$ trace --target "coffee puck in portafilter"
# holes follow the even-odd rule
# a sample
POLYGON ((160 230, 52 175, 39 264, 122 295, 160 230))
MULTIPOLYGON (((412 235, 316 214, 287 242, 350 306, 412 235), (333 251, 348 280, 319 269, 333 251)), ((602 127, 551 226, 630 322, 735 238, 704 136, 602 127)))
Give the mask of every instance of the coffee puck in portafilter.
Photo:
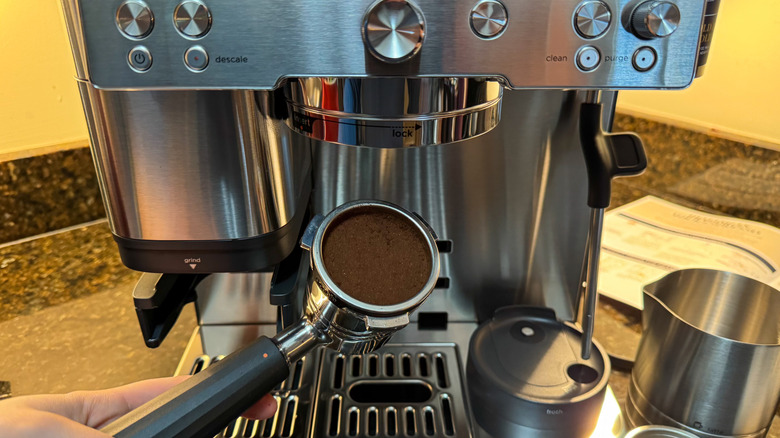
POLYGON ((431 275, 432 261, 428 243, 418 228, 405 217, 392 210, 365 206, 348 210, 333 220, 324 233, 322 256, 326 272, 341 291, 362 302, 382 306, 400 304, 412 298, 422 290, 431 275))
POLYGON ((396 315, 404 315, 420 306, 431 293, 438 279, 440 264, 435 235, 426 222, 417 215, 395 205, 383 201, 365 200, 349 202, 338 207, 322 219, 311 242, 312 267, 317 282, 335 304, 347 307, 360 314, 386 317, 396 315))

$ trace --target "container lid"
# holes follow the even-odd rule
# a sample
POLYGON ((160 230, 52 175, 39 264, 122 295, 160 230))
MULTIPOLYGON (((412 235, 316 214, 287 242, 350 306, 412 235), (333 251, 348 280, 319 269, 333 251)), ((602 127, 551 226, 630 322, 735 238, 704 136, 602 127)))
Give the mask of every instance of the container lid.
POLYGON ((608 362, 597 348, 587 361, 580 357, 581 333, 572 325, 558 321, 551 310, 517 306, 498 310, 490 321, 482 325, 472 337, 468 359, 482 382, 505 394, 541 403, 575 402, 604 389, 607 381, 603 377, 609 373, 608 362))

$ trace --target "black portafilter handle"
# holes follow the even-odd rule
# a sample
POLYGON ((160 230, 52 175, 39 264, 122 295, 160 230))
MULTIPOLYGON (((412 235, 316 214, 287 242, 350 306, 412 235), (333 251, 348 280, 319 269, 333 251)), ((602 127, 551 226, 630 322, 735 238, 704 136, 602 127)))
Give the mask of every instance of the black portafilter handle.
POLYGON ((641 139, 635 133, 605 133, 602 129, 602 105, 593 103, 582 103, 580 111, 580 138, 588 175, 588 205, 592 208, 606 209, 610 203, 612 179, 616 177, 637 175, 643 172, 647 166, 647 159, 641 139))
POLYGON ((233 420, 288 377, 289 370, 287 358, 272 339, 263 336, 176 386, 105 427, 100 431, 117 438, 212 438, 233 420))

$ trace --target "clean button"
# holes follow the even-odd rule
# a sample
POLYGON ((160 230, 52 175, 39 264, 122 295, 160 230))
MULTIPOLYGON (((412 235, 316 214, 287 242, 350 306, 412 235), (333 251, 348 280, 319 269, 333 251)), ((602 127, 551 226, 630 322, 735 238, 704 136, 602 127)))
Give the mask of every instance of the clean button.
POLYGON ((143 72, 148 71, 152 64, 152 58, 151 54, 146 47, 142 46, 136 46, 129 52, 128 57, 128 63, 132 69, 138 72, 143 72))
POLYGON ((200 46, 193 46, 186 51, 184 57, 185 63, 188 68, 194 71, 201 71, 205 69, 208 65, 209 61, 208 55, 204 48, 200 46))
POLYGON ((582 70, 586 72, 594 70, 599 64, 601 60, 601 56, 599 50, 592 46, 584 46, 577 52, 576 57, 576 62, 578 67, 582 70))

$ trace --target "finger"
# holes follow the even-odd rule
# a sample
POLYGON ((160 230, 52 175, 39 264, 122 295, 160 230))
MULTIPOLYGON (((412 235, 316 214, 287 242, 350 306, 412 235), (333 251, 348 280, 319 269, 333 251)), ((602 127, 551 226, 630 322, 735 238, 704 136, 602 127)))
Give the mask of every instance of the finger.
POLYGON ((109 438, 105 434, 57 414, 36 410, 32 408, 23 407, 5 412, 4 418, 0 418, 0 428, 3 437, 26 438, 109 438))
POLYGON ((178 376, 174 377, 153 379, 137 382, 119 387, 98 391, 75 392, 68 395, 76 399, 76 403, 82 407, 81 417, 73 419, 91 427, 99 428, 105 425, 147 402, 185 380, 191 376, 178 376))
POLYGON ((273 396, 268 394, 244 412, 241 416, 249 419, 260 420, 266 419, 272 417, 275 413, 277 409, 277 403, 273 396))
POLYGON ((177 377, 146 380, 115 388, 97 391, 79 391, 66 394, 22 396, 5 402, 12 401, 15 405, 24 406, 37 410, 48 412, 62 416, 91 427, 99 427, 121 416, 181 382, 190 376, 181 376, 177 377))

